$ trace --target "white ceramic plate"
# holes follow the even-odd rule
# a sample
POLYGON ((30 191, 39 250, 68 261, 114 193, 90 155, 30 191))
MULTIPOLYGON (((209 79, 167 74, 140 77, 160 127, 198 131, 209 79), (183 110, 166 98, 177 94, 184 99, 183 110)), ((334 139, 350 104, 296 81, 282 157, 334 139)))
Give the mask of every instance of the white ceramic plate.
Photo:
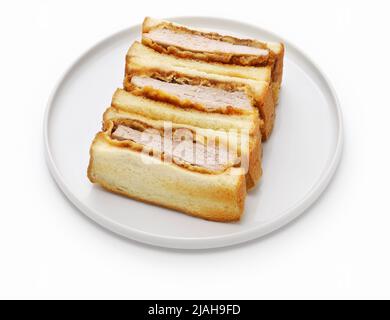
POLYGON ((263 174, 260 186, 248 195, 244 217, 240 222, 227 224, 206 221, 155 206, 149 205, 110 193, 90 183, 86 176, 90 144, 96 132, 100 131, 102 114, 109 104, 114 90, 122 84, 125 56, 128 48, 134 40, 140 39, 140 24, 113 35, 96 45, 78 59, 66 72, 54 90, 48 104, 44 122, 45 147, 48 165, 54 178, 67 197, 83 212, 93 220, 110 230, 126 237, 146 243, 163 247, 195 249, 221 247, 241 243, 267 234, 281 227, 300 215, 318 198, 332 178, 341 157, 343 133, 341 111, 334 91, 322 72, 300 51, 290 43, 271 33, 255 26, 218 18, 181 17, 170 19, 179 23, 245 37, 263 39, 271 41, 283 41, 286 45, 286 52, 283 87, 274 130, 271 139, 264 145, 263 174))

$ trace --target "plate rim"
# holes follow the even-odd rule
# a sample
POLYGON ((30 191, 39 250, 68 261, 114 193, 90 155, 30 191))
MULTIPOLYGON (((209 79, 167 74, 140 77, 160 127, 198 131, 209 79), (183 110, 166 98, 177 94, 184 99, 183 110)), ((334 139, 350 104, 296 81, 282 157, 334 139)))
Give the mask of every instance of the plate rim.
POLYGON ((45 160, 51 175, 56 183, 69 201, 75 205, 80 211, 92 220, 107 229, 126 238, 154 246, 175 249, 208 249, 226 247, 236 245, 263 237, 287 225, 301 215, 319 199, 332 180, 339 165, 342 156, 344 143, 344 128, 342 112, 338 96, 330 80, 320 67, 297 46, 279 35, 259 26, 238 20, 207 16, 177 16, 164 19, 171 20, 185 20, 194 19, 213 20, 221 24, 237 24, 259 30, 281 40, 287 47, 292 49, 303 57, 322 79, 328 88, 336 111, 338 135, 334 153, 328 165, 322 172, 320 177, 304 197, 280 214, 276 218, 261 226, 254 226, 247 230, 226 235, 212 237, 196 238, 169 237, 155 234, 124 226, 109 217, 102 215, 97 211, 88 207, 74 195, 64 181, 60 172, 54 160, 49 141, 49 121, 54 99, 63 82, 77 65, 111 39, 119 37, 123 34, 140 27, 141 23, 124 28, 105 37, 90 47, 77 57, 65 70, 56 83, 49 96, 44 115, 43 132, 45 160))

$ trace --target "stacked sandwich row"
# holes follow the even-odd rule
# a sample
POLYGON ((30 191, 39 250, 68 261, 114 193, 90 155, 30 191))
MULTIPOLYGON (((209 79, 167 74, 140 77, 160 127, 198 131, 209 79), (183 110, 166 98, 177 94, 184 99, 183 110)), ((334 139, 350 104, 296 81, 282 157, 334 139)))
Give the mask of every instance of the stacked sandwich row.
POLYGON ((282 44, 243 39, 192 29, 171 22, 145 18, 142 30, 142 43, 136 42, 129 49, 126 58, 124 88, 115 91, 111 105, 103 115, 103 130, 96 135, 90 150, 89 179, 109 190, 132 198, 170 208, 196 216, 215 221, 236 221, 243 214, 245 198, 248 190, 256 186, 261 176, 262 141, 267 140, 272 132, 282 76, 284 49, 282 44))

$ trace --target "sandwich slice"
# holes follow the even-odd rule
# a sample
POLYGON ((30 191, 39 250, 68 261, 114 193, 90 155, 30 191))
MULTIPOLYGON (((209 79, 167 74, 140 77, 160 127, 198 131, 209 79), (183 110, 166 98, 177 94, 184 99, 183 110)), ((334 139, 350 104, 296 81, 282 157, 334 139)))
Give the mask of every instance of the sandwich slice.
POLYGON ((129 116, 136 117, 143 121, 150 121, 155 125, 160 124, 165 121, 177 125, 195 130, 200 130, 205 135, 206 131, 211 131, 227 144, 233 143, 237 148, 237 153, 241 160, 242 165, 245 170, 247 187, 249 189, 253 188, 258 182, 262 174, 261 165, 262 148, 260 130, 259 132, 260 119, 259 121, 257 110, 243 114, 217 113, 209 112, 192 108, 184 108, 165 102, 153 100, 133 92, 129 92, 121 89, 117 89, 113 96, 111 108, 106 111, 103 117, 105 121, 115 118, 125 118, 129 116))
POLYGON ((88 177, 92 183, 96 183, 108 190, 131 198, 173 209, 195 216, 209 220, 218 221, 234 221, 239 220, 243 212, 246 193, 245 180, 245 175, 240 166, 240 160, 220 141, 210 143, 209 136, 203 136, 187 128, 176 126, 172 128, 169 135, 158 126, 148 121, 144 122, 128 114, 126 118, 113 118, 104 122, 104 130, 97 134, 90 149, 90 161, 88 169, 88 177))
POLYGON ((284 50, 284 45, 280 43, 264 42, 251 39, 242 39, 231 36, 223 35, 213 32, 209 32, 188 27, 167 21, 146 17, 143 23, 142 30, 142 43, 152 48, 159 52, 167 54, 171 54, 181 58, 186 58, 199 60, 209 62, 240 65, 241 66, 270 66, 272 71, 272 80, 275 93, 276 102, 277 101, 279 89, 282 81, 284 50))
POLYGON ((184 71, 190 69, 200 71, 205 73, 214 74, 233 77, 247 79, 262 81, 271 82, 272 68, 269 66, 262 67, 244 66, 216 63, 209 63, 204 61, 200 61, 192 59, 179 58, 173 55, 166 54, 162 54, 136 41, 135 41, 127 52, 126 65, 130 62, 141 65, 148 62, 156 67, 160 66, 173 67, 179 68, 184 71))
POLYGON ((267 140, 271 133, 274 124, 275 114, 275 105, 272 96, 272 91, 268 82, 207 73, 188 68, 183 68, 172 65, 163 65, 158 63, 152 59, 138 59, 135 56, 129 55, 127 61, 124 88, 139 95, 143 95, 155 100, 164 101, 171 103, 184 108, 192 108, 214 113, 247 114, 253 112, 253 108, 257 108, 262 119, 261 126, 262 139, 267 140))

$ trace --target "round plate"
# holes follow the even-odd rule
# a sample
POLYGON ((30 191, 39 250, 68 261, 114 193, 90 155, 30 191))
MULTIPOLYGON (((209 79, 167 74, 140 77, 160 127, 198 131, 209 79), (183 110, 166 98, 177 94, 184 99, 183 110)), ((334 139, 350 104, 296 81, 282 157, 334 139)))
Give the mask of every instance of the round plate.
POLYGON ((284 76, 280 100, 277 110, 276 124, 272 136, 264 146, 263 169, 264 173, 259 186, 248 194, 244 216, 239 223, 219 223, 206 221, 156 206, 149 205, 110 193, 90 183, 86 175, 89 158, 89 148, 94 135, 100 130, 103 111, 110 103, 114 90, 122 85, 125 57, 127 51, 132 42, 140 39, 141 29, 140 25, 129 28, 111 36, 96 45, 78 59, 66 72, 54 90, 48 104, 44 122, 45 151, 49 168, 55 180, 68 198, 91 219, 110 230, 129 238, 146 243, 163 247, 195 249, 221 247, 241 243, 267 234, 285 225, 301 214, 318 198, 332 178, 340 159, 342 150, 342 117, 336 94, 322 72, 295 46, 275 35, 258 27, 224 19, 195 17, 170 18, 178 23, 248 38, 254 38, 286 43, 284 76))

